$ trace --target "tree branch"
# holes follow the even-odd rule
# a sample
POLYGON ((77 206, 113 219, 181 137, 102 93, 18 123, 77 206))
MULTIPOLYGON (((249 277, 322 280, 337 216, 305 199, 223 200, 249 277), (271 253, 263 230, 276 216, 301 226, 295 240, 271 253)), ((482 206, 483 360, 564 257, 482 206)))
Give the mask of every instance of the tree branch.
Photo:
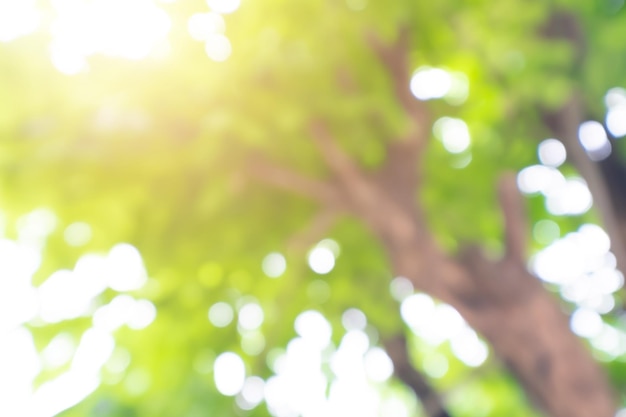
POLYGON ((425 377, 412 366, 408 353, 406 338, 402 334, 385 341, 384 345, 393 363, 396 376, 412 390, 421 402, 425 414, 429 417, 450 417, 440 396, 431 386, 425 377))
POLYGON ((402 106, 406 109, 416 110, 419 104, 411 94, 409 88, 409 65, 408 54, 410 46, 410 32, 407 27, 402 27, 399 31, 397 40, 391 45, 386 45, 378 36, 370 31, 366 36, 367 41, 383 65, 388 71, 394 85, 394 91, 402 106))
POLYGON ((309 178, 289 169, 269 162, 265 158, 258 156, 249 159, 246 170, 250 175, 254 179, 275 187, 312 199, 323 205, 333 207, 342 207, 344 204, 336 187, 329 183, 309 178))
POLYGON ((504 219, 504 224, 506 251, 507 258, 514 260, 523 266, 526 258, 527 236, 527 227, 522 198, 518 190, 515 175, 511 173, 503 175, 498 185, 499 199, 504 219))
POLYGON ((358 206, 363 205, 372 205, 376 200, 376 194, 369 181, 365 178, 365 174, 348 154, 338 146, 337 142, 325 123, 320 120, 315 120, 310 124, 309 129, 313 139, 328 166, 333 172, 339 182, 343 185, 342 190, 344 193, 352 197, 352 203, 358 206))
POLYGON ((411 152, 415 160, 429 137, 430 123, 431 116, 425 103, 416 99, 410 91, 410 64, 409 60, 410 42, 410 30, 406 27, 401 27, 395 43, 387 46, 378 36, 371 32, 366 35, 368 43, 388 72, 393 84, 393 91, 398 101, 413 124, 408 134, 402 140, 411 144, 407 151, 411 152))

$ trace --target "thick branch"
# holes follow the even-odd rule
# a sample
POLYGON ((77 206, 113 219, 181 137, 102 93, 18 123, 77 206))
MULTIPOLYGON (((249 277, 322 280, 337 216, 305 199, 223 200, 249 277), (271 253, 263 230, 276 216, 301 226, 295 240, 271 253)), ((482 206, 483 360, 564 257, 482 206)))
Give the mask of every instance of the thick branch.
POLYGON ((422 107, 411 94, 409 90, 410 71, 409 60, 410 38, 410 31, 405 27, 400 29, 398 37, 395 43, 391 45, 387 45, 376 35, 372 33, 368 33, 367 38, 369 44, 383 65, 388 71, 394 85, 394 91, 400 103, 408 113, 412 113, 422 107))
POLYGON ((475 253, 470 262, 460 265, 436 251, 425 254, 423 245, 417 237, 413 248, 397 249, 403 245, 385 244, 394 268, 394 274, 408 277, 415 285, 455 307, 472 327, 488 340, 496 355, 513 372, 537 407, 551 417, 612 417, 615 411, 611 390, 603 373, 579 339, 571 332, 568 319, 555 299, 543 286, 520 265, 510 260, 492 261, 475 253))
POLYGON ((417 100, 409 90, 410 78, 410 64, 409 60, 410 44, 410 31, 406 26, 400 29, 398 37, 395 43, 387 46, 375 33, 368 33, 367 39, 370 46, 388 72, 393 84, 394 94, 407 115, 411 120, 413 125, 408 134, 403 140, 411 144, 407 151, 412 153, 413 158, 417 157, 429 137, 430 123, 431 118, 425 103, 417 100))
POLYGON ((518 190, 515 175, 510 173, 504 175, 501 179, 498 187, 500 204, 504 219, 505 232, 506 254, 507 258, 514 260, 520 264, 524 263, 528 241, 527 240, 527 224, 523 206, 523 200, 518 190))
POLYGON ((429 417, 450 417, 441 398, 438 394, 432 387, 424 376, 411 364, 407 349, 407 343, 404 335, 399 335, 394 338, 390 339, 385 342, 385 347, 387 352, 392 360, 396 376, 410 388, 420 400, 425 414, 429 417))
POLYGON ((309 178, 287 168, 271 163, 261 157, 257 156, 250 159, 247 166, 248 173, 255 179, 263 182, 267 184, 314 200, 326 206, 335 207, 339 207, 343 206, 343 202, 336 188, 333 184, 309 178))
POLYGON ((368 180, 365 178, 365 174, 349 155, 345 151, 339 147, 335 138, 325 123, 319 119, 310 123, 310 132, 314 141, 328 166, 333 172, 339 182, 343 185, 342 190, 344 193, 352 197, 352 203, 356 205, 369 205, 375 202, 376 196, 372 187, 368 180))

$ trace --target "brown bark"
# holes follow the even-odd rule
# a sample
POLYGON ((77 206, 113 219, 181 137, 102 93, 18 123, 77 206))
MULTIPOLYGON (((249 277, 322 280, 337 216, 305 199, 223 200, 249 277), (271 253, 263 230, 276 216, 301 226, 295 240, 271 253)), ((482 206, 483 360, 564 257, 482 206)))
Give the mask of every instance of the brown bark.
MULTIPOLYGON (((478 250, 467 250, 460 259, 452 258, 439 249, 429 234, 417 208, 393 197, 402 194, 389 183, 384 188, 374 176, 369 180, 360 175, 360 192, 351 193, 351 180, 344 178, 344 182, 330 183, 343 191, 343 206, 366 223, 385 248, 395 274, 409 278, 417 289, 426 292, 455 307, 470 325, 488 341, 497 357, 511 370, 536 406, 547 415, 554 417, 613 417, 615 412, 613 394, 603 373, 581 341, 570 331, 568 319, 555 298, 525 268, 520 254, 514 253, 520 246, 522 227, 513 227, 507 231, 507 256, 496 261, 485 258, 478 250)), ((505 223, 513 225, 519 213, 507 213, 505 223)), ((505 209, 511 202, 510 197, 503 196, 502 202, 505 209)))
POLYGON ((492 347, 494 352, 516 376, 536 406, 548 415, 555 417, 582 417, 587 416, 612 417, 615 411, 611 390, 602 372, 580 340, 571 333, 567 317, 551 294, 514 258, 505 258, 499 261, 488 260, 477 251, 470 251, 461 262, 448 258, 435 247, 426 244, 417 236, 409 242, 397 240, 394 232, 388 232, 377 223, 376 232, 384 243, 396 274, 409 277, 417 288, 423 290, 455 307, 473 328, 485 337, 492 347))

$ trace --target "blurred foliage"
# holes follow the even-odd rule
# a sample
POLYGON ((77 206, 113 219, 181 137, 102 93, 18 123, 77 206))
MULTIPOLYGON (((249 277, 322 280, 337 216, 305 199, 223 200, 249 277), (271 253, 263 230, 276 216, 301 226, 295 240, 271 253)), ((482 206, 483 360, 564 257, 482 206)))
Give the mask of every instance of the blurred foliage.
MULTIPOLYGON (((408 128, 408 122, 393 94, 390 78, 364 39, 371 32, 391 43, 402 25, 412 29, 412 67, 428 65, 466 74, 471 90, 466 103, 428 102, 434 115, 463 118, 472 134, 471 164, 457 169, 459 155, 449 154, 436 139, 431 142, 425 158, 424 186, 419 196, 436 236, 451 252, 467 241, 479 241, 496 253, 501 252, 502 224, 493 186, 498 173, 536 163, 536 143, 547 136, 535 108, 558 108, 575 89, 581 91, 594 117, 603 118, 602 98, 609 87, 626 84, 626 58, 622 51, 626 30, 626 13, 618 1, 600 0, 585 2, 516 0, 503 2, 445 0, 440 2, 331 0, 290 2, 282 0, 243 1, 239 10, 225 17, 233 52, 226 62, 213 62, 206 56, 203 43, 190 39, 185 24, 192 14, 209 10, 203 1, 179 1, 161 5, 173 20, 168 57, 133 61, 96 56, 89 58, 89 71, 69 77, 55 70, 48 57, 49 34, 40 32, 0 45, 0 205, 7 217, 7 236, 15 238, 18 217, 38 207, 50 208, 58 218, 57 227, 47 240, 43 264, 34 279, 39 284, 58 268, 71 268, 82 254, 107 252, 118 241, 130 242, 140 250, 151 280, 134 294, 152 300, 158 308, 157 320, 144 330, 120 329, 116 334, 118 346, 133 358, 123 377, 103 370, 103 384, 92 396, 62 416, 146 416, 269 415, 264 405, 245 412, 217 392, 209 364, 223 350, 240 353, 250 373, 268 378, 272 373, 263 357, 274 348, 284 347, 295 334, 292 323, 299 313, 310 308, 323 312, 333 325, 335 344, 342 337, 341 313, 352 306, 362 310, 379 334, 386 335, 403 329, 396 302, 389 294, 390 269, 377 242, 355 219, 341 218, 323 235, 339 242, 343 251, 333 272, 320 277, 306 266, 307 249, 288 244, 307 229, 318 208, 312 201, 261 185, 246 175, 246 163, 260 153, 312 176, 326 177, 326 167, 308 139, 306 125, 313 118, 326 118, 344 148, 365 166, 374 169, 383 161, 383 144, 408 128), (244 354, 236 324, 216 329, 207 319, 208 308, 220 300, 236 305, 243 297, 254 297, 266 313, 262 330, 267 346, 259 356, 244 354), (573 65, 578 52, 561 39, 548 40, 540 34, 555 10, 572 10, 584 24, 586 56, 583 66, 573 65), (91 225, 93 238, 80 249, 67 245, 62 234, 67 226, 78 221, 91 225), (272 251, 284 253, 288 266, 284 275, 272 281, 260 269, 263 258, 272 251), (350 89, 342 85, 341 76, 349 80, 350 89), (364 3, 362 11, 348 6, 364 3)), ((432 381, 446 396, 454 416, 533 415, 516 383, 492 357, 481 369, 468 368, 444 345, 434 348, 415 338, 413 353, 418 367, 435 354, 449 362, 448 373, 432 381)), ((40 349, 60 330, 79 336, 90 325, 87 317, 53 326, 31 326, 40 349)), ((531 219, 550 218, 540 198, 528 200, 531 219)), ((623 361, 606 364, 616 385, 626 384, 623 361)), ((576 229, 584 218, 557 218, 563 234, 576 229)), ((115 294, 106 292, 100 302, 108 302, 115 294)), ((390 389, 406 392, 406 388, 391 384, 390 389)))

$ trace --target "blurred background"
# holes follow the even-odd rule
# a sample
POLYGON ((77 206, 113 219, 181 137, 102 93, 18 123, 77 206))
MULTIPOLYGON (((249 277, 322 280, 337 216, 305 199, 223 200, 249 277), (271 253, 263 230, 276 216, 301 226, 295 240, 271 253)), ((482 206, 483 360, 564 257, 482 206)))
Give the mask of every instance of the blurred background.
POLYGON ((394 81, 367 41, 373 33, 383 43, 392 43, 401 27, 412 28, 405 90, 415 102, 424 103, 432 120, 417 199, 425 213, 429 227, 444 250, 455 254, 466 242, 478 242, 493 258, 503 254, 502 222, 494 185, 501 171, 514 171, 528 212, 528 266, 570 315, 570 326, 606 371, 617 393, 626 383, 626 324, 622 274, 614 240, 624 232, 626 137, 626 14, 623 0, 596 0, 573 5, 566 1, 380 2, 372 0, 285 1, 281 0, 0 0, 0 415, 16 417, 245 416, 428 416, 420 398, 397 378, 384 342, 389 335, 405 334, 412 364, 441 397, 451 416, 527 416, 540 415, 482 337, 451 306, 413 288, 412 280, 394 275, 379 241, 353 216, 322 209, 313 200, 258 181, 248 168, 260 159, 288 167, 312 178, 326 178, 329 171, 307 135, 310 118, 327 119, 343 149, 366 170, 375 171, 385 160, 385 143, 411 125, 394 92, 394 81), (553 130, 546 114, 558 113, 574 95, 582 105, 572 144, 553 130), (577 18, 573 33, 552 19, 557 9, 577 18))

